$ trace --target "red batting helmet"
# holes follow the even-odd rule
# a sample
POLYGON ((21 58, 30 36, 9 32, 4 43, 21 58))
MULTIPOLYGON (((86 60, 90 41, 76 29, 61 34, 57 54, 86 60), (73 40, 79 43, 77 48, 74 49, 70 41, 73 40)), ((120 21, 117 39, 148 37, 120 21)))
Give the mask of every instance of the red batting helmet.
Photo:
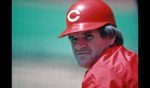
POLYGON ((59 34, 59 38, 63 37, 71 33, 83 31, 93 30, 97 28, 101 27, 107 24, 111 24, 115 26, 116 26, 116 24, 115 20, 114 15, 110 7, 105 3, 101 0, 80 0, 78 1, 70 7, 70 8, 67 13, 66 18, 66 25, 67 27, 64 32, 60 35, 59 34))

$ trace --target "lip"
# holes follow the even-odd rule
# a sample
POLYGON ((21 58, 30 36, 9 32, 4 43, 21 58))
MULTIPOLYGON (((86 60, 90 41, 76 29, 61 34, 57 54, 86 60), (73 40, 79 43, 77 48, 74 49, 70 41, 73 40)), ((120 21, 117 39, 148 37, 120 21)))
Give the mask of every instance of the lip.
POLYGON ((90 51, 85 49, 81 50, 76 50, 76 55, 79 56, 83 56, 91 54, 90 53, 90 51))
POLYGON ((82 55, 86 55, 90 53, 85 52, 81 52, 76 54, 79 56, 82 55))

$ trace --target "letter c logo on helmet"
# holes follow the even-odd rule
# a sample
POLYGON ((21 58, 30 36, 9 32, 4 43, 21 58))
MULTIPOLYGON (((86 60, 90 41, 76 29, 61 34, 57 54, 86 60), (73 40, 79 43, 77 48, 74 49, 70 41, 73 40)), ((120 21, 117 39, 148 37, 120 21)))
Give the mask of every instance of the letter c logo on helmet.
POLYGON ((74 14, 79 14, 81 13, 77 10, 72 10, 68 13, 67 18, 70 22, 74 22, 78 20, 80 17, 81 16, 76 16, 75 18, 71 18, 71 16, 70 18, 71 14, 76 13, 74 14))

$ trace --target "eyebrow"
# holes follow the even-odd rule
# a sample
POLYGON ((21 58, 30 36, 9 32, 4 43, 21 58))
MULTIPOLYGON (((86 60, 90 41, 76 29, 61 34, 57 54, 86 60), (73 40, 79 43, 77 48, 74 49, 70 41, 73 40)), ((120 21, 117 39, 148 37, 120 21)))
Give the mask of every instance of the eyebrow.
POLYGON ((92 33, 90 32, 92 31, 88 31, 82 34, 86 35, 92 33))
POLYGON ((75 36, 70 36, 69 34, 68 38, 71 39, 75 36))
MULTIPOLYGON (((83 33, 84 36, 91 33, 91 31, 86 31, 88 32, 83 33)), ((69 35, 68 38, 70 39, 74 38, 74 36, 69 35)))

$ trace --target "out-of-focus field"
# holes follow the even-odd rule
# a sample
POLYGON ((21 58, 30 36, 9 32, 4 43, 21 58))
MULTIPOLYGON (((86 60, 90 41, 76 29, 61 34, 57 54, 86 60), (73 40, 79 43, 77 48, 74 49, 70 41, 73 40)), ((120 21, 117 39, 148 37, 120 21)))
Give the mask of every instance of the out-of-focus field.
MULTIPOLYGON (((76 0, 19 0, 13 0, 12 3, 12 88, 81 88, 82 79, 84 78, 85 69, 79 67, 73 55, 69 41, 66 37, 61 39, 57 38, 60 33, 66 28, 65 20, 65 16, 68 9, 76 0)), ((136 4, 135 0, 106 0, 112 8, 114 12, 118 27, 123 34, 124 38, 124 43, 125 47, 134 51, 138 54, 138 13, 136 4)))
MULTIPOLYGON (((41 61, 22 60, 13 61, 12 76, 12 88, 81 88, 81 85, 82 79, 84 75, 84 69, 82 69, 78 67, 70 61, 65 61, 65 62, 62 60, 47 60, 50 58, 39 58, 42 59, 46 59, 41 61)), ((16 59, 15 57, 14 59, 16 59)), ((32 57, 31 59, 33 59, 32 57)))

